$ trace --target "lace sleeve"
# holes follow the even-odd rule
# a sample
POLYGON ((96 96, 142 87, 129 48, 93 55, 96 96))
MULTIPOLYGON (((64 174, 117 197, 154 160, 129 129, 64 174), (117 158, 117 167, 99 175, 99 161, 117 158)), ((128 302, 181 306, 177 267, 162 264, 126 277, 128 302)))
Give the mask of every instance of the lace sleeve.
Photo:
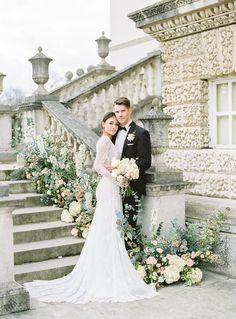
POLYGON ((111 164, 110 163, 109 158, 110 160, 111 141, 108 137, 104 136, 102 137, 101 137, 97 143, 96 148, 96 155, 93 167, 96 171, 99 174, 103 176, 111 176, 110 172, 106 169, 106 166, 111 164))

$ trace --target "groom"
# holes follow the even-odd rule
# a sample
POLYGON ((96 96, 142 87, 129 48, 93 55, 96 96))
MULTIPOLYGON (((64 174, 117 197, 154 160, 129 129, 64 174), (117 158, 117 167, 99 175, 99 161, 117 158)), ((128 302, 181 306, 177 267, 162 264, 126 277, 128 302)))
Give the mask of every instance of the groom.
MULTIPOLYGON (((131 181, 130 185, 136 194, 139 200, 141 199, 142 195, 146 195, 145 185, 146 187, 146 177, 145 172, 151 165, 151 145, 149 132, 143 128, 139 126, 131 119, 132 109, 129 98, 123 97, 119 97, 114 103, 114 110, 118 121, 120 125, 120 128, 117 134, 112 139, 115 144, 116 148, 120 154, 121 159, 124 158, 134 158, 139 168, 139 179, 131 181)), ((138 212, 137 202, 135 200, 134 196, 132 196, 123 198, 123 206, 125 207, 126 204, 130 205, 132 208, 128 210, 127 215, 124 208, 124 214, 128 220, 129 224, 134 228, 136 228, 136 220, 138 212)))

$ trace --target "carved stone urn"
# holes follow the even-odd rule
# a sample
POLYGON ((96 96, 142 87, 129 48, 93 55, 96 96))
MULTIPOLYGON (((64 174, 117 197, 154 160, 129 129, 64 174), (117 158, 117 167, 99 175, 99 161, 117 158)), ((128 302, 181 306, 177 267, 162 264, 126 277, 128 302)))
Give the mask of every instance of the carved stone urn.
POLYGON ((29 59, 29 60, 32 64, 32 68, 33 72, 32 77, 34 81, 38 86, 37 90, 32 94, 37 95, 43 95, 48 94, 47 90, 44 88, 44 84, 48 82, 49 76, 48 70, 49 68, 49 63, 53 60, 42 53, 42 47, 38 46, 38 52, 36 55, 29 59))

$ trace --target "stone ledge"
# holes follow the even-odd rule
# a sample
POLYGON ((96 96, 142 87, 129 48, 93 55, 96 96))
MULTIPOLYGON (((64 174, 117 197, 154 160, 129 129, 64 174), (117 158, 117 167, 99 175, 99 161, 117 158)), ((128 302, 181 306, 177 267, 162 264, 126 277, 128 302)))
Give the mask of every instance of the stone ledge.
POLYGON ((175 183, 157 184, 156 182, 155 184, 149 183, 146 186, 147 197, 148 196, 153 197, 157 196, 166 195, 168 192, 168 195, 177 195, 175 194, 180 193, 184 194, 193 184, 188 182, 177 182, 175 183))
POLYGON ((220 27, 225 25, 234 24, 236 21, 236 5, 233 1, 205 0, 207 1, 185 0, 178 0, 176 1, 168 1, 164 3, 158 3, 130 14, 129 18, 136 22, 136 27, 141 28, 148 34, 159 41, 165 41, 186 36, 192 34, 220 27), (161 11, 159 6, 165 6, 166 8, 161 11))
POLYGON ((5 315, 11 313, 24 311, 30 309, 30 300, 28 291, 25 288, 19 284, 13 281, 9 282, 1 282, 0 285, 0 315, 5 315))
POLYGON ((186 195, 186 215, 187 219, 192 220, 203 220, 215 214, 217 211, 222 210, 222 211, 226 208, 230 208, 228 219, 225 223, 226 225, 222 232, 236 234, 236 200, 219 198, 215 198, 211 197, 194 195, 186 195))

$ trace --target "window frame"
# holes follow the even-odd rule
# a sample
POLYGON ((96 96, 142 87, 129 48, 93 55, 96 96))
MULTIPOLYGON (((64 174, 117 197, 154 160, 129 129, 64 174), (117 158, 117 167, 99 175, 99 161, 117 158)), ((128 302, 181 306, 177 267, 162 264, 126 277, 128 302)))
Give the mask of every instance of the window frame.
POLYGON ((215 80, 210 82, 209 99, 210 110, 209 115, 209 146, 213 148, 220 149, 236 149, 236 144, 232 144, 233 133, 232 128, 233 130, 232 122, 233 124, 233 116, 236 116, 236 110, 232 111, 232 83, 236 83, 236 77, 231 77, 233 78, 221 79, 215 80), (229 142, 227 145, 223 144, 217 144, 217 117, 220 116, 224 116, 224 115, 228 117, 229 118, 228 129, 228 138, 229 142), (217 112, 217 85, 220 84, 228 84, 228 102, 229 107, 227 112, 217 112))

